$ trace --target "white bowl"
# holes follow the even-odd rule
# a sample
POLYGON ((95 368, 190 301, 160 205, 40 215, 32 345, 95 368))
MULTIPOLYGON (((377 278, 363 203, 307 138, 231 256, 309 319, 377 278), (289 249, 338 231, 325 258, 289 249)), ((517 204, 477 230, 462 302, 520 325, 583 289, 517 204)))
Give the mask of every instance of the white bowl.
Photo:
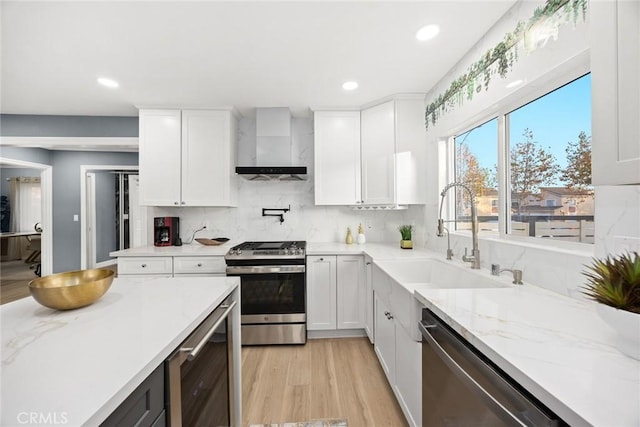
POLYGON ((602 304, 598 304, 597 311, 600 316, 607 324, 613 328, 616 333, 616 346, 622 353, 635 359, 640 360, 640 314, 618 309, 602 304))

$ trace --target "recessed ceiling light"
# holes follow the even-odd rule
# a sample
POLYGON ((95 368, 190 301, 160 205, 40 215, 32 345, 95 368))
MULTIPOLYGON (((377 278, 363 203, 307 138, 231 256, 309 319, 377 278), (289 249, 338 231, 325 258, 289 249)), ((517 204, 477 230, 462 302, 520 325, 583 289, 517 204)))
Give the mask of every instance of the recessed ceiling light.
POLYGON ((433 24, 427 25, 419 29, 416 34, 416 39, 420 41, 424 41, 429 40, 435 37, 439 34, 440 29, 438 25, 433 24))
POLYGON ((357 88, 358 88, 358 83, 355 81, 348 81, 344 83, 343 82, 342 88, 349 91, 354 90, 357 88))
POLYGON ((116 81, 112 79, 103 77, 101 77, 97 79, 98 83, 106 87, 112 88, 116 88, 119 87, 119 83, 116 81))
POLYGON ((523 83, 523 80, 519 79, 518 79, 506 85, 507 90, 508 89, 513 88, 523 83))

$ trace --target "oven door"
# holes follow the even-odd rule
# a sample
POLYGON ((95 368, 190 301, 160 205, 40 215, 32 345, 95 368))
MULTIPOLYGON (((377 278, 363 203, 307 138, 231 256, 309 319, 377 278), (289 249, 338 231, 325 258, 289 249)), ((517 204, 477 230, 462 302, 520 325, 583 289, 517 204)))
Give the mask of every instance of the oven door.
POLYGON ((243 324, 306 322, 306 296, 305 269, 304 265, 286 265, 282 266, 227 266, 227 276, 241 276, 241 318, 243 324))

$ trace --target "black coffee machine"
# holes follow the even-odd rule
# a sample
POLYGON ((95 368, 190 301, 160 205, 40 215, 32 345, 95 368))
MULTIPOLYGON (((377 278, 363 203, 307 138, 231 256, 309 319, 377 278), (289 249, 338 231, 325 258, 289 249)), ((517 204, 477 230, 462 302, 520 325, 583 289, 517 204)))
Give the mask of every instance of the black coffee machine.
POLYGON ((179 217, 154 217, 154 246, 181 246, 181 241, 179 235, 179 217))

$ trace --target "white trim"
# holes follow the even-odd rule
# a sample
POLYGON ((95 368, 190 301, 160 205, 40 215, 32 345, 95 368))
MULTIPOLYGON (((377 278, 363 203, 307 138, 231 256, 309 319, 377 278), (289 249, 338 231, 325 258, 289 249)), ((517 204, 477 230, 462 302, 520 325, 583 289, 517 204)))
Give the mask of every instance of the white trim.
POLYGON ((0 146, 29 147, 41 148, 51 150, 99 151, 138 152, 138 137, 25 137, 3 136, 0 139, 0 146))
POLYGON ((37 169, 41 171, 40 175, 41 181, 41 205, 42 213, 41 223, 43 230, 41 236, 41 276, 52 274, 53 270, 53 240, 52 199, 52 166, 43 164, 1 157, 0 158, 0 164, 6 164, 14 166, 37 169))
POLYGON ((339 329, 335 330, 307 330, 307 338, 310 339, 341 338, 366 337, 366 331, 363 329, 339 329))
POLYGON ((117 259, 110 259, 112 260, 108 260, 101 262, 95 264, 95 268, 103 268, 112 266, 117 264, 117 259))
MULTIPOLYGON (((81 269, 86 269, 87 247, 86 224, 87 205, 86 194, 86 176, 89 171, 106 170, 130 170, 135 171, 139 170, 139 165, 80 165, 80 199, 81 239, 81 269)), ((143 227, 146 229, 147 214, 142 215, 143 227)))

